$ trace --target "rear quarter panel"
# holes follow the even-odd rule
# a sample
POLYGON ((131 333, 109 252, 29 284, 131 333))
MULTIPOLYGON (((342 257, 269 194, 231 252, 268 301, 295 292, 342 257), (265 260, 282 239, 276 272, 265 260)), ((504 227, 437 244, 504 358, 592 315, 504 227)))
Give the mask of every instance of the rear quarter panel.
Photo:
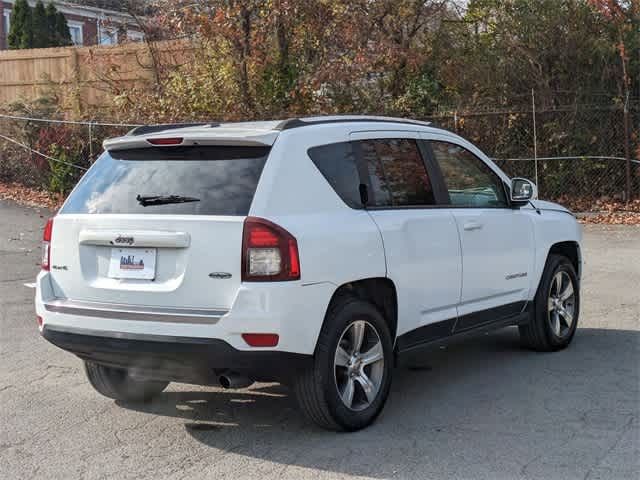
POLYGON ((339 286, 356 280, 386 276, 385 254, 380 234, 374 222, 366 211, 353 209, 346 205, 329 184, 308 156, 307 149, 320 145, 348 141, 344 127, 325 125, 302 128, 294 134, 284 131, 275 142, 259 183, 249 215, 265 218, 283 227, 295 237, 298 243, 301 268, 301 279, 297 282, 291 282, 291 294, 295 295, 295 287, 308 288, 320 284, 328 284, 332 288, 317 290, 325 296, 320 303, 324 308, 305 309, 303 318, 284 318, 282 322, 295 322, 297 328, 300 323, 304 322, 306 338, 316 340, 332 295, 339 286))
POLYGON ((261 179, 249 215, 266 218, 277 223, 294 235, 299 243, 302 283, 330 282, 338 286, 357 279, 385 276, 386 272, 383 244, 377 227, 366 211, 353 209, 346 205, 329 184, 308 156, 307 149, 317 146, 349 140, 344 128, 328 125, 313 127, 313 135, 301 134, 293 135, 285 131, 275 143, 261 179))

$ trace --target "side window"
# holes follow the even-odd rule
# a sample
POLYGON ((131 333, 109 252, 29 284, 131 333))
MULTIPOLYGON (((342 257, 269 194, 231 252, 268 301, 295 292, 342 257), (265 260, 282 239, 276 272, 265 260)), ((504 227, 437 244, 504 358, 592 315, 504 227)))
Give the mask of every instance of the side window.
POLYGON ((507 207, 507 203, 503 183, 499 176, 494 172, 479 158, 461 146, 446 142, 432 141, 430 143, 436 160, 439 164, 450 196, 451 204, 455 206, 484 208, 507 207))
POLYGON ((432 186, 416 141, 411 139, 376 139, 359 141, 363 158, 370 180, 371 189, 369 201, 372 206, 411 206, 434 205, 435 201, 432 186))
POLYGON ((348 142, 344 142, 309 148, 308 153, 313 162, 331 186, 345 203, 353 208, 362 208, 359 190, 359 186, 360 182, 354 153, 352 144, 348 142))

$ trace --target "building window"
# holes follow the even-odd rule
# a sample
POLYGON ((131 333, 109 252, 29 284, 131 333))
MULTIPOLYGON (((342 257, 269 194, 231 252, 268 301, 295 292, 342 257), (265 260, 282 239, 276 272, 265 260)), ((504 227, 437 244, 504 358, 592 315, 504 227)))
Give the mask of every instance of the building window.
POLYGON ((67 21, 69 28, 71 38, 74 45, 83 45, 83 22, 67 21))
POLYGON ((100 45, 116 45, 118 42, 118 34, 117 29, 113 28, 108 28, 100 27, 99 42, 100 45))
POLYGON ((141 32, 132 30, 128 30, 127 33, 127 37, 129 41, 138 42, 140 42, 144 40, 144 34, 141 32))
POLYGON ((10 26, 11 10, 4 9, 3 14, 3 23, 5 38, 8 39, 10 28, 10 26))

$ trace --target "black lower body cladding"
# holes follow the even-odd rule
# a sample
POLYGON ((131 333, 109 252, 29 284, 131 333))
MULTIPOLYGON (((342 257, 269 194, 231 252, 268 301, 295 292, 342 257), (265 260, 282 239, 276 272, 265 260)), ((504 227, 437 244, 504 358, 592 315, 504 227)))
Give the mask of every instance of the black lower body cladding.
POLYGON ((171 337, 165 340, 157 337, 110 336, 100 336, 92 332, 88 333, 66 331, 45 326, 42 335, 46 340, 60 348, 73 353, 84 360, 113 367, 126 369, 144 378, 208 385, 218 385, 218 376, 222 371, 231 370, 247 376, 257 381, 275 381, 287 383, 312 362, 312 356, 286 352, 268 351, 243 351, 235 349, 225 341, 218 339, 179 337, 171 337))

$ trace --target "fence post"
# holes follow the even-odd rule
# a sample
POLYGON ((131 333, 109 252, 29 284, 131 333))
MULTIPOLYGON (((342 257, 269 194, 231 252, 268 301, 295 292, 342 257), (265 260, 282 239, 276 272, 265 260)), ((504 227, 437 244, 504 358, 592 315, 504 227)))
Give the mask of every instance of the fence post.
POLYGON ((94 160, 93 149, 93 137, 92 124, 93 124, 92 120, 90 120, 88 125, 89 141, 89 158, 90 164, 92 164, 94 160))
POLYGON ((535 176, 535 183, 538 189, 538 195, 540 192, 540 188, 538 180, 538 170, 537 147, 537 130, 536 121, 535 98, 535 92, 533 87, 531 91, 532 99, 532 111, 533 133, 534 160, 535 176))
POLYGON ((625 200, 627 204, 631 201, 631 165, 630 142, 629 112, 628 101, 629 103, 629 93, 627 90, 623 110, 624 139, 624 146, 626 162, 626 170, 625 174, 626 178, 626 185, 625 200))

